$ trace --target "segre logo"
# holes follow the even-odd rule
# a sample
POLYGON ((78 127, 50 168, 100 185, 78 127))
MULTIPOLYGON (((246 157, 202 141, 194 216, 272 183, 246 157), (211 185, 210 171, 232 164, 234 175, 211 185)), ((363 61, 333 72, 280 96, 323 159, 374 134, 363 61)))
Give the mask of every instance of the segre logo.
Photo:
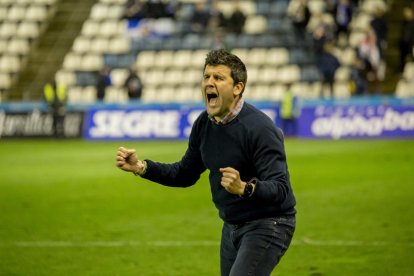
POLYGON ((91 138, 172 138, 177 138, 180 134, 180 112, 175 110, 161 111, 156 110, 144 111, 114 111, 107 110, 93 112, 91 126, 88 133, 91 138))

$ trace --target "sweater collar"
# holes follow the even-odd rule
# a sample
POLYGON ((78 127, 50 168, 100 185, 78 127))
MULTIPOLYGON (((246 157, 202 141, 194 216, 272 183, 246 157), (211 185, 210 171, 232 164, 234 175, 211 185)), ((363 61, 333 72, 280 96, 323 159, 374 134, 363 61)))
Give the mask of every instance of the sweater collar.
POLYGON ((209 115, 209 119, 213 122, 218 125, 224 125, 230 123, 240 112, 241 111, 244 104, 244 99, 242 98, 240 98, 233 109, 229 111, 223 119, 219 121, 216 121, 214 117, 209 115))

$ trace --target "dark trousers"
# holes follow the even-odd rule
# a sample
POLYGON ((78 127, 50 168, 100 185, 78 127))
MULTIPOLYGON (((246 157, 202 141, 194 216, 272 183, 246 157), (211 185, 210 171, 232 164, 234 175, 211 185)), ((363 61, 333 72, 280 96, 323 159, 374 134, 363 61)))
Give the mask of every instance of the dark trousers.
POLYGON ((249 275, 253 276, 270 275, 290 245, 296 225, 296 220, 294 216, 289 217, 280 217, 261 219, 249 222, 239 225, 224 223, 222 231, 222 235, 220 253, 221 276, 238 276, 249 275))

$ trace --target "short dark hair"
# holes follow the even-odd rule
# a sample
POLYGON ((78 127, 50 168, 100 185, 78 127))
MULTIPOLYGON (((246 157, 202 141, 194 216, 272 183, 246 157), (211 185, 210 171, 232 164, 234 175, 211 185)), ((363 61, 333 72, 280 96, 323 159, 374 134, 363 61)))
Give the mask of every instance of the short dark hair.
POLYGON ((245 64, 241 60, 240 58, 233 54, 223 49, 213 50, 208 53, 205 60, 204 71, 207 65, 211 66, 224 65, 230 68, 231 72, 231 76, 234 80, 234 84, 241 82, 244 84, 243 92, 247 82, 247 72, 245 64))

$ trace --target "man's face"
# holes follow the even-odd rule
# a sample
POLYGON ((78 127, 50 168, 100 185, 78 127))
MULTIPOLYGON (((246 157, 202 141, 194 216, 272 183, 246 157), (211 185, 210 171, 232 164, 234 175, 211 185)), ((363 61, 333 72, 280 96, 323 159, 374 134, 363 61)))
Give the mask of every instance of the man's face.
POLYGON ((231 69, 225 65, 211 66, 207 65, 204 71, 202 86, 202 92, 206 107, 207 113, 218 121, 224 118, 227 113, 234 107, 242 91, 243 87, 243 83, 234 84, 234 81, 231 76, 231 69))

